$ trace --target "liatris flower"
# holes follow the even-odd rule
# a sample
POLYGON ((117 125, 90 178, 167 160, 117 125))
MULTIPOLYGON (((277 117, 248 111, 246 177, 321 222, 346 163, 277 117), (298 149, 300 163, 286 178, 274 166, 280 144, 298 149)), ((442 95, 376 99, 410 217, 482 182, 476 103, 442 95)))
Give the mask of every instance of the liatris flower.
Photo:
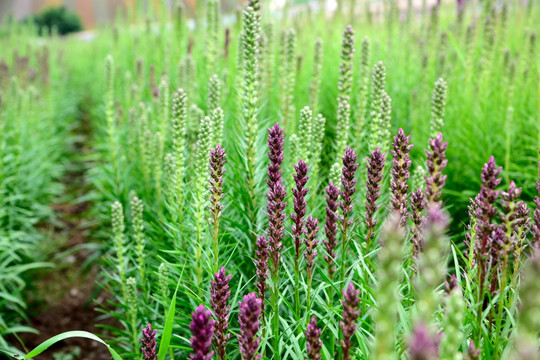
POLYGON ((407 206, 407 194, 409 186, 407 184, 410 175, 409 170, 412 163, 409 156, 409 152, 413 145, 409 145, 410 135, 406 136, 401 128, 400 128, 396 137, 394 137, 393 148, 392 152, 393 158, 393 165, 391 171, 392 177, 390 186, 391 188, 391 201, 392 205, 391 210, 396 213, 400 214, 402 226, 405 226, 408 217, 407 206))
POLYGON ((364 126, 367 114, 367 108, 369 93, 369 80, 370 44, 369 39, 367 36, 362 39, 361 57, 359 73, 359 80, 357 104, 358 104, 357 115, 356 138, 361 140, 361 132, 364 126))
POLYGON ((239 302, 239 313, 240 333, 238 337, 240 350, 243 360, 258 360, 262 357, 257 353, 261 339, 257 335, 259 329, 260 323, 259 319, 261 315, 262 300, 256 297, 255 293, 251 293, 244 296, 242 302, 239 302))
MULTIPOLYGON (((323 148, 323 144, 325 132, 326 119, 319 113, 313 120, 312 131, 312 148, 311 152, 312 176, 312 182, 316 185, 318 182, 318 178, 322 152, 323 148)), ((316 192, 313 192, 313 196, 315 196, 316 192)))
POLYGON ((206 23, 207 27, 205 33, 206 47, 207 67, 208 71, 212 71, 216 67, 217 51, 217 45, 219 41, 218 36, 219 38, 220 12, 220 1, 216 0, 206 0, 206 23))
POLYGON ((350 106, 347 100, 342 100, 338 105, 338 112, 337 119, 338 117, 336 139, 337 153, 342 154, 346 149, 348 143, 349 145, 350 129, 350 106))
POLYGON ((504 239, 502 245, 503 254, 508 255, 512 250, 512 248, 515 244, 514 234, 517 230, 517 220, 516 215, 519 203, 517 201, 522 193, 522 188, 517 188, 513 180, 511 181, 507 192, 501 192, 501 203, 503 210, 499 213, 502 221, 502 228, 504 235, 504 239))
POLYGON ((319 229, 319 222, 317 218, 313 218, 310 214, 306 221, 305 228, 305 241, 306 249, 304 252, 305 258, 307 262, 307 274, 308 282, 311 282, 313 266, 314 266, 314 261, 317 254, 317 250, 316 250, 318 243, 317 236, 319 229))
POLYGON ((286 202, 284 200, 286 194, 284 185, 282 185, 282 169, 280 168, 283 161, 283 155, 284 133, 277 122, 272 128, 268 129, 269 134, 268 139, 268 145, 269 149, 268 154, 270 161, 268 165, 268 177, 267 182, 269 189, 267 196, 268 200, 267 208, 269 224, 268 235, 268 239, 270 243, 271 251, 271 255, 273 266, 273 274, 277 274, 279 267, 279 262, 284 231, 284 223, 286 202))
POLYGON ((309 189, 305 187, 306 184, 309 178, 307 175, 308 167, 304 161, 300 160, 297 165, 294 165, 295 171, 294 178, 295 184, 295 188, 292 189, 294 200, 294 213, 290 215, 293 222, 292 230, 294 243, 295 247, 295 259, 298 261, 300 253, 301 237, 304 231, 304 217, 306 213, 306 205, 307 207, 306 196, 309 189))
POLYGON ((227 304, 230 296, 229 282, 231 278, 231 275, 226 276, 226 272, 223 266, 214 276, 214 280, 211 281, 211 306, 213 310, 215 319, 214 328, 214 337, 213 339, 218 359, 222 360, 226 358, 226 347, 231 334, 228 333, 229 325, 229 320, 230 306, 227 304))
POLYGON ((441 191, 445 184, 447 176, 442 174, 448 162, 445 154, 448 143, 443 141, 442 133, 438 133, 435 139, 430 140, 429 143, 430 150, 426 150, 428 175, 426 177, 426 196, 428 202, 441 202, 441 191))
POLYGON ((284 120, 284 125, 286 129, 290 119, 295 113, 294 100, 294 93, 296 78, 296 32, 292 29, 288 29, 284 35, 283 63, 282 70, 282 102, 281 100, 282 108, 282 112, 284 120))
POLYGON ((332 281, 335 270, 335 266, 334 266, 336 257, 335 253, 335 249, 337 245, 337 240, 336 236, 337 232, 338 208, 338 203, 339 189, 331 180, 329 184, 325 189, 326 193, 326 216, 325 229, 326 239, 324 242, 326 253, 325 260, 328 265, 328 275, 332 281))
POLYGON ((218 76, 215 74, 210 77, 208 85, 208 101, 207 112, 211 113, 220 106, 221 100, 221 81, 218 76))
POLYGON ((459 348, 463 338, 463 333, 461 329, 465 311, 465 305, 461 288, 457 284, 457 279, 455 275, 452 275, 450 284, 445 284, 445 288, 447 288, 447 295, 444 300, 445 308, 445 315, 443 319, 443 325, 444 333, 440 342, 440 353, 441 359, 457 360, 462 358, 459 352, 459 348))
POLYGON ((305 334, 306 337, 307 359, 312 360, 321 360, 322 358, 321 352, 322 348, 322 342, 320 339, 321 329, 317 328, 317 321, 315 316, 312 316, 311 320, 308 324, 305 334))
POLYGON ((224 166, 226 159, 226 153, 219 143, 214 150, 210 150, 209 170, 210 174, 209 181, 210 203, 209 209, 211 216, 210 222, 213 226, 212 233, 214 249, 214 260, 215 268, 217 269, 219 257, 218 234, 219 236, 219 221, 221 217, 223 206, 221 202, 223 198, 223 188, 224 166))
POLYGON ((145 253, 144 249, 146 240, 144 236, 143 213, 143 202, 137 196, 133 196, 131 203, 131 215, 133 231, 136 245, 137 261, 139 271, 141 284, 142 283, 144 287, 146 283, 145 278, 145 253))
POLYGON ((484 166, 482 170, 481 181, 481 189, 475 200, 476 206, 476 223, 475 256, 477 264, 480 266, 479 274, 480 286, 482 290, 486 274, 485 269, 489 254, 490 237, 496 226, 491 223, 497 211, 495 203, 500 193, 496 189, 502 180, 498 177, 502 169, 501 167, 497 168, 495 162, 494 156, 491 156, 488 162, 484 166))
POLYGON ((350 359, 351 344, 351 340, 355 333, 357 328, 357 324, 356 322, 360 314, 360 310, 357 308, 360 302, 359 293, 360 291, 355 289, 353 283, 351 282, 346 289, 343 290, 343 299, 341 300, 343 309, 342 319, 340 322, 340 326, 343 335, 343 339, 341 342, 343 358, 345 360, 350 359))
POLYGON ((419 189, 419 188, 423 191, 425 187, 425 182, 426 170, 424 166, 418 166, 414 169, 412 177, 412 189, 419 189))
POLYGON ((126 278, 125 269, 125 243, 125 237, 124 233, 125 229, 124 217, 122 204, 117 201, 112 204, 111 209, 112 227, 113 237, 113 241, 115 248, 118 268, 121 284, 123 298, 127 300, 126 278))
POLYGON ((474 341, 471 340, 467 349, 467 353, 463 355, 464 360, 479 360, 480 358, 481 350, 476 348, 474 341))
POLYGON ((429 326, 431 318, 440 303, 440 297, 436 290, 443 282, 446 274, 446 259, 448 256, 449 244, 449 240, 445 234, 449 221, 449 217, 445 212, 441 210, 440 205, 436 203, 429 203, 426 212, 426 219, 422 228, 423 250, 418 256, 418 270, 415 285, 417 296, 417 300, 416 304, 418 311, 418 316, 420 321, 429 326))
POLYGON ((371 110, 372 123, 373 129, 372 128, 371 147, 373 149, 382 145, 381 142, 380 134, 382 130, 381 125, 383 117, 382 112, 383 97, 385 86, 385 81, 386 71, 383 63, 380 60, 374 67, 372 71, 371 110))
POLYGON ((402 251, 402 243, 404 236, 403 230, 400 226, 400 220, 398 215, 392 215, 387 221, 383 228, 381 236, 381 250, 379 258, 379 264, 376 276, 378 282, 376 291, 374 291, 377 308, 373 317, 375 329, 375 339, 372 353, 372 357, 378 359, 390 359, 395 357, 395 335, 394 330, 398 326, 397 321, 397 311, 400 302, 399 297, 399 284, 401 284, 402 266, 401 267, 402 251))
POLYGON ((420 187, 416 191, 411 194, 411 204, 412 212, 411 216, 413 224, 414 225, 412 229, 411 240, 413 244, 413 256, 417 255, 419 251, 421 251, 423 247, 423 243, 420 231, 421 225, 423 221, 423 217, 422 213, 426 205, 425 196, 420 187))
POLYGON ((315 42, 314 49, 313 67, 312 74, 312 78, 310 86, 310 106, 314 113, 318 112, 319 102, 319 96, 321 83, 322 63, 323 54, 322 47, 322 41, 319 37, 315 42))
MULTIPOLYGON (((532 228, 532 232, 534 236, 533 238, 535 247, 539 248, 540 246, 540 180, 536 181, 536 188, 539 196, 535 196, 534 203, 535 201, 536 208, 534 211, 533 219, 534 221, 532 228)), ((539 172, 539 179, 540 179, 540 170, 539 172)), ((540 161, 538 164, 540 168, 540 161)))
POLYGON ((169 281, 169 273, 165 263, 161 263, 158 268, 158 286, 159 292, 162 297, 163 300, 168 299, 169 293, 168 285, 169 281))
POLYGON ((331 168, 329 174, 329 181, 331 181, 339 187, 339 185, 341 182, 341 174, 342 170, 340 165, 338 161, 331 166, 331 168))
POLYGON ((355 175, 357 169, 359 165, 356 162, 357 156, 354 150, 350 146, 346 150, 342 159, 343 164, 341 181, 342 187, 340 194, 341 198, 340 207, 342 211, 343 221, 343 227, 345 228, 351 223, 349 218, 352 212, 354 204, 353 201, 353 197, 356 191, 356 187, 355 186, 357 181, 355 175))
POLYGON ((391 135, 390 131, 391 127, 391 122, 392 102, 390 96, 384 90, 382 97, 381 113, 379 131, 379 141, 380 141, 382 149, 385 153, 388 149, 391 135))
POLYGON ((176 196, 177 196, 179 202, 183 193, 183 178, 185 174, 185 166, 186 160, 184 152, 185 150, 187 127, 187 105, 188 101, 186 92, 182 89, 178 89, 173 95, 172 104, 172 141, 173 151, 176 161, 176 172, 175 179, 177 186, 176 196))
POLYGON ((311 158, 312 142, 312 113, 310 109, 306 105, 300 112, 299 135, 300 154, 300 158, 307 161, 311 158))
POLYGON ((157 360, 157 351, 156 330, 153 330, 151 325, 152 324, 148 323, 147 327, 142 329, 143 336, 140 340, 142 344, 141 350, 144 358, 144 360, 157 360))
POLYGON ((426 325, 422 323, 417 323, 414 328, 413 333, 409 342, 408 352, 411 360, 434 360, 439 359, 438 338, 431 333, 426 325))
POLYGON ((520 286, 519 293, 521 301, 518 318, 516 333, 514 339, 512 359, 525 359, 529 360, 538 359, 539 352, 537 344, 538 334, 538 330, 540 327, 540 283, 538 279, 540 275, 540 250, 534 249, 531 257, 525 266, 523 278, 520 286))
POLYGON ((216 144, 221 144, 223 140, 224 120, 224 114, 223 110, 219 107, 216 107, 211 114, 212 127, 214 128, 214 133, 213 146, 216 144))
POLYGON ((385 158, 385 154, 381 153, 380 149, 378 146, 367 159, 366 202, 365 201, 366 213, 365 220, 367 229, 366 238, 366 248, 368 251, 374 233, 374 229, 378 221, 373 217, 380 205, 376 203, 381 194, 382 183, 385 158))
POLYGON ((447 85, 445 81, 440 77, 435 83, 431 103, 431 131, 432 137, 436 137, 439 132, 441 131, 444 124, 444 116, 445 112, 446 100, 447 85))
POLYGON ((341 50, 340 76, 338 86, 338 103, 345 101, 349 102, 351 93, 353 76, 352 72, 354 49, 354 31, 351 25, 348 25, 344 31, 341 50))
POLYGON ((256 254, 255 264, 256 268, 257 281, 256 285, 258 292, 258 296, 261 300, 261 308, 264 316, 265 298, 265 294, 267 289, 267 285, 266 281, 268 272, 269 248, 269 244, 263 233, 257 238, 256 247, 257 247, 256 254))
POLYGON ((192 321, 189 327, 193 335, 190 341, 193 353, 188 356, 192 360, 211 360, 214 353, 211 349, 213 333, 214 333, 214 322, 211 311, 205 309, 204 305, 200 305, 192 314, 192 321))

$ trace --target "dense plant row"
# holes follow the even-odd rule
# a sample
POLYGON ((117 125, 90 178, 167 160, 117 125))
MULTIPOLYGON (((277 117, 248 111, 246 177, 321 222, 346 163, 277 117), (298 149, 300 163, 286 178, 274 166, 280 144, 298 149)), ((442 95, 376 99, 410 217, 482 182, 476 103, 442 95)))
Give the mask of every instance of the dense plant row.
POLYGON ((218 358, 383 358, 446 359, 535 358, 537 353, 538 255, 532 255, 539 242, 538 184, 538 53, 533 25, 539 18, 538 6, 511 3, 455 6, 437 5, 417 16, 411 6, 404 13, 390 2, 380 14, 369 10, 354 20, 339 14, 332 18, 311 12, 275 20, 257 0, 249 1, 235 23, 224 29, 218 0, 207 0, 192 32, 180 5, 169 20, 166 12, 147 14, 137 9, 98 34, 93 44, 70 43, 68 56, 86 91, 104 106, 93 110, 97 164, 90 175, 95 188, 95 214, 104 226, 97 235, 104 239, 103 287, 113 296, 103 312, 119 321, 110 344, 127 358, 157 359, 156 335, 163 340, 158 358, 218 358), (103 83, 93 78, 104 67, 85 59, 105 58, 103 83))

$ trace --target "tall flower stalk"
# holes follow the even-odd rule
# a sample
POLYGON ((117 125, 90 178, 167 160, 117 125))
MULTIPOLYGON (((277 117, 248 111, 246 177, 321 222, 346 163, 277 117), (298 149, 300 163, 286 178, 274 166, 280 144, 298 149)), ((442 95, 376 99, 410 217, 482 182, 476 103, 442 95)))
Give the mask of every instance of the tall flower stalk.
POLYGON ((230 307, 228 304, 230 293, 229 283, 231 278, 231 275, 226 276, 226 271, 223 266, 214 276, 214 280, 211 281, 211 306, 215 317, 213 342, 217 357, 220 360, 226 359, 226 351, 227 343, 230 337, 229 331, 229 319, 230 307))
POLYGON ((435 83, 431 103, 431 136, 436 137, 439 132, 441 132, 444 122, 445 111, 446 101, 447 85, 445 81, 440 77, 435 83))
POLYGON ((226 154, 224 149, 218 144, 215 149, 210 151, 209 171, 210 171, 209 183, 210 203, 209 211, 210 215, 211 233, 213 242, 214 258, 214 271, 216 271, 219 266, 219 228, 223 207, 222 203, 223 195, 223 190, 224 166, 226 159, 226 154))
POLYGON ((297 165, 294 166, 295 172, 294 176, 295 187, 292 188, 292 192, 294 200, 293 208, 294 212, 290 215, 293 222, 292 229, 294 247, 295 247, 295 300, 295 314, 298 321, 300 317, 300 298, 299 294, 300 284, 300 271, 299 267, 300 261, 300 249, 302 242, 302 237, 304 233, 305 221, 304 219, 306 212, 307 203, 306 198, 309 189, 305 186, 309 178, 307 175, 308 171, 308 167, 304 161, 300 160, 297 165))
POLYGON ((189 327, 192 333, 192 337, 190 341, 193 353, 188 356, 192 360, 211 360, 215 352, 211 351, 212 339, 214 332, 214 322, 211 311, 205 309, 204 305, 200 305, 192 314, 192 321, 189 327))
POLYGON ((342 159, 343 163, 341 181, 342 188, 340 191, 340 197, 341 199, 339 204, 341 211, 341 222, 342 244, 341 258, 342 282, 345 278, 346 274, 346 264, 345 262, 349 239, 349 234, 350 228, 353 223, 352 214, 355 202, 354 196, 356 192, 356 171, 359 165, 356 163, 357 159, 357 156, 354 150, 348 147, 342 159))
POLYGON ((137 262, 137 266, 139 269, 140 282, 141 282, 145 295, 146 293, 146 273, 145 251, 144 251, 146 240, 144 235, 143 212, 143 202, 136 196, 134 196, 131 201, 131 215, 133 232, 136 246, 137 262))
POLYGON ((338 85, 338 104, 340 104, 344 101, 350 102, 350 97, 352 89, 353 79, 353 67, 354 45, 354 31, 351 25, 348 25, 344 31, 343 34, 340 59, 341 58, 339 75, 340 74, 338 85))
POLYGON ((261 339, 257 334, 259 330, 260 324, 259 320, 261 315, 262 300, 256 297, 255 293, 251 293, 244 296, 242 302, 239 302, 239 314, 240 332, 238 336, 240 351, 242 360, 259 360, 261 355, 257 354, 261 339))
POLYGON ((282 93, 281 91, 282 99, 281 103, 282 105, 282 109, 283 123, 285 128, 288 128, 289 124, 295 113, 294 94, 296 83, 296 34, 294 29, 288 29, 284 35, 284 50, 282 66, 282 93))
POLYGON ((428 202, 436 202, 441 203, 442 189, 446 182, 447 175, 443 175, 443 172, 446 167, 448 161, 445 154, 448 143, 443 141, 443 137, 441 133, 438 133, 436 137, 429 141, 429 150, 426 150, 428 175, 426 177, 426 197, 428 202))
MULTIPOLYGON (((326 237, 324 244, 326 251, 325 260, 328 267, 328 275, 330 280, 333 280, 333 277, 336 270, 335 266, 336 258, 335 250, 338 244, 337 241, 338 219, 339 193, 339 189, 331 180, 329 184, 325 189, 326 193, 326 206, 325 211, 326 215, 325 228, 325 233, 326 237)), ((331 287, 329 291, 333 291, 331 287)))
POLYGON ((357 112, 356 137, 357 141, 361 139, 361 135, 367 116, 367 109, 369 94, 369 85, 370 71, 369 67, 370 57, 370 42, 367 36, 362 39, 361 54, 358 85, 357 112))
POLYGON ((141 350, 143 355, 144 360, 158 360, 156 349, 157 350, 156 332, 155 328, 153 331, 151 324, 148 323, 147 327, 142 329, 143 338, 139 340, 142 344, 141 350))
POLYGON ((306 341, 307 359, 312 360, 321 360, 322 356, 321 352, 323 343, 320 338, 321 334, 321 329, 317 328, 317 324, 316 317, 313 315, 310 321, 307 326, 306 333, 305 331, 306 341))
POLYGON ((359 294, 360 291, 355 289, 352 281, 342 293, 343 295, 342 303, 343 311, 342 319, 340 322, 340 326, 342 333, 341 347, 342 349, 342 359, 347 360, 351 359, 351 340, 356 331, 358 325, 356 322, 360 314, 359 305, 360 301, 359 294))
POLYGON ((270 161, 268 165, 268 178, 266 181, 269 187, 267 209, 268 219, 269 223, 268 228, 268 238, 271 250, 271 257, 272 267, 271 271, 273 288, 272 292, 273 328, 273 342, 274 356, 279 358, 279 270, 282 245, 282 241, 284 234, 284 226, 286 201, 284 201, 286 193, 283 182, 281 165, 284 157, 283 155, 284 133, 277 122, 272 128, 268 129, 269 134, 268 139, 268 156, 270 161))
POLYGON ((392 154, 393 156, 393 163, 391 171, 392 178, 390 183, 391 193, 391 211, 400 215, 402 226, 406 225, 409 215, 407 209, 407 195, 409 186, 407 184, 410 174, 409 170, 412 163, 409 156, 410 150, 413 146, 409 144, 410 136, 405 136, 404 131, 400 128, 397 136, 394 137, 392 154))
POLYGON ((256 285, 258 292, 258 296, 262 301, 261 305, 262 315, 264 321, 265 299, 265 295, 268 288, 267 280, 268 272, 268 266, 270 246, 264 234, 262 234, 257 238, 256 247, 256 257, 255 261, 257 281, 256 285))
POLYGON ((380 205, 377 202, 381 194, 383 176, 383 172, 385 160, 385 154, 381 152, 378 146, 367 159, 367 176, 366 185, 367 189, 365 205, 366 211, 365 221, 367 230, 366 235, 366 251, 369 251, 374 235, 375 227, 378 222, 375 218, 375 215, 380 205))
POLYGON ((175 196, 177 208, 181 211, 182 207, 184 188, 184 179, 186 168, 186 161, 185 152, 187 128, 187 107, 188 101, 187 94, 183 89, 179 89, 173 94, 172 105, 172 141, 173 153, 175 160, 175 171, 174 180, 176 187, 175 192, 175 196))
POLYGON ((117 264, 121 285, 123 301, 127 301, 126 273, 125 244, 125 234, 124 236, 125 226, 123 208, 122 204, 117 201, 112 204, 111 209, 113 239, 113 241, 115 247, 117 264))
POLYGON ((319 106, 319 97, 321 84, 322 62, 323 58, 322 45, 323 44, 321 39, 317 38, 314 45, 314 53, 313 64, 312 77, 310 87, 310 106, 313 112, 317 113, 319 106))
POLYGON ((311 307, 311 294, 312 286, 313 270, 317 253, 317 247, 318 243, 317 236, 319 229, 319 222, 317 218, 313 218, 310 214, 306 221, 305 228, 305 249, 304 254, 306 259, 307 265, 307 300, 306 298, 307 306, 307 314, 309 314, 311 307))
POLYGON ((350 131, 350 106, 347 100, 344 100, 338 103, 337 130, 336 138, 337 142, 337 152, 338 156, 343 153, 346 149, 349 143, 350 131))

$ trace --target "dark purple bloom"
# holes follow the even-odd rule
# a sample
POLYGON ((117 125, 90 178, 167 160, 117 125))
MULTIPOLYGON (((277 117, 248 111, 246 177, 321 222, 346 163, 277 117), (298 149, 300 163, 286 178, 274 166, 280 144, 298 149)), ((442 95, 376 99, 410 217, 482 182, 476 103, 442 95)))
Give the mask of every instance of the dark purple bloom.
POLYGON ((366 243, 369 245, 373 236, 375 225, 376 227, 377 221, 373 218, 379 206, 377 202, 381 194, 383 171, 385 160, 385 154, 381 152, 378 146, 367 159, 367 179, 366 183, 367 189, 365 207, 366 205, 366 214, 365 218, 367 230, 366 239, 366 243))
POLYGON ((230 296, 229 282, 231 278, 231 275, 226 276, 226 271, 223 266, 218 273, 214 274, 214 280, 211 281, 211 305, 214 312, 215 321, 214 328, 214 337, 213 339, 218 359, 225 359, 226 355, 226 347, 231 334, 228 333, 229 325, 229 320, 230 306, 227 304, 230 296))
POLYGON ((456 275, 454 274, 453 273, 449 281, 446 281, 444 284, 445 291, 448 295, 449 294, 455 289, 459 287, 458 281, 456 275))
POLYGON ((258 295, 262 302, 261 304, 264 317, 264 306, 265 294, 268 287, 266 282, 268 271, 269 248, 269 244, 263 233, 257 239, 256 247, 257 246, 255 263, 257 271, 256 270, 257 278, 257 282, 256 286, 258 291, 258 295))
POLYGON ((398 131, 398 135, 394 137, 392 146, 393 150, 391 151, 393 158, 393 163, 391 171, 392 177, 390 185, 391 189, 391 212, 398 213, 401 219, 401 225, 405 226, 408 217, 407 206, 407 197, 408 187, 407 182, 409 178, 410 174, 409 170, 412 163, 409 156, 410 150, 413 146, 409 144, 410 136, 405 136, 404 131, 400 128, 398 131))
POLYGON ((322 342, 320 339, 321 329, 317 328, 317 324, 316 317, 312 316, 310 323, 308 323, 307 328, 305 333, 306 337, 307 359, 312 360, 321 360, 322 357, 321 352, 322 346, 322 342))
POLYGON ((239 313, 240 333, 238 337, 239 341, 240 350, 243 360, 259 360, 261 356, 257 352, 261 339, 257 335, 259 329, 260 323, 259 319, 261 315, 262 300, 258 298, 255 293, 251 293, 244 296, 242 302, 239 302, 239 313))
POLYGON ((316 237, 319 230, 319 222, 317 218, 313 218, 310 214, 306 221, 305 241, 306 247, 304 254, 307 261, 307 275, 309 280, 312 275, 312 271, 315 257, 317 256, 317 252, 316 248, 318 243, 316 237))
POLYGON ((429 144, 430 150, 426 150, 427 158, 427 165, 428 175, 426 175, 426 194, 428 202, 439 202, 441 199, 441 191, 445 184, 447 176, 442 174, 447 164, 447 161, 445 153, 447 148, 448 143, 443 141, 442 133, 439 132, 435 139, 429 140, 429 144))
POLYGON ((270 245, 273 268, 272 271, 275 276, 278 272, 282 245, 282 241, 284 234, 284 226, 286 201, 284 201, 286 193, 284 184, 282 186, 282 173, 281 166, 283 159, 283 152, 284 136, 283 131, 277 122, 273 127, 269 129, 268 144, 269 149, 268 154, 270 161, 268 165, 268 177, 267 182, 269 189, 267 196, 267 214, 269 222, 268 234, 268 238, 270 245))
POLYGON ((495 159, 492 155, 489 160, 482 169, 481 180, 481 189, 475 200, 476 204, 476 211, 475 215, 477 220, 476 227, 475 255, 477 264, 480 266, 480 286, 483 286, 486 274, 485 269, 489 254, 490 237, 495 229, 495 225, 492 221, 497 211, 495 203, 500 193, 496 190, 502 178, 498 178, 502 169, 501 167, 497 168, 495 163, 495 159))
POLYGON ((411 237, 411 241, 413 242, 413 255, 416 256, 423 247, 423 241, 421 237, 421 231, 420 231, 424 217, 423 217, 422 213, 426 206, 425 196, 420 188, 411 194, 412 219, 413 225, 411 237))
POLYGON ((226 153, 219 143, 214 150, 210 150, 209 165, 210 174, 209 181, 209 189, 211 197, 210 202, 211 203, 210 210, 213 215, 213 219, 210 221, 216 221, 221 215, 223 207, 221 203, 223 196, 223 186, 224 166, 226 159, 226 153))
POLYGON ((143 336, 140 340, 142 344, 141 350, 143 355, 144 360, 157 360, 157 353, 156 351, 157 347, 156 334, 156 330, 152 330, 151 324, 148 323, 147 327, 142 329, 143 336))
POLYGON ((489 262, 491 270, 491 274, 490 279, 491 279, 490 292, 493 296, 497 292, 497 288, 499 283, 499 274, 501 270, 501 260, 505 253, 505 233, 502 226, 498 225, 492 233, 489 238, 489 262))
POLYGON ((189 355, 191 360, 211 360, 213 355, 213 351, 211 351, 214 323, 211 311, 205 309, 204 305, 200 305, 192 314, 192 321, 190 325, 190 329, 193 335, 190 341, 193 353, 189 355))
POLYGON ((354 204, 353 201, 353 197, 356 191, 356 187, 355 186, 357 181, 355 177, 355 173, 359 165, 356 164, 357 156, 352 148, 348 147, 342 158, 343 163, 341 180, 342 184, 342 188, 340 192, 341 197, 340 206, 343 218, 343 226, 346 228, 349 224, 348 220, 353 209, 354 204))
POLYGON ((439 350, 438 348, 439 344, 438 337, 430 333, 429 329, 422 323, 418 323, 414 328, 413 333, 409 342, 409 346, 408 350, 411 360, 435 360, 439 358, 438 355, 439 350))
POLYGON ((329 278, 332 279, 335 271, 334 262, 335 264, 335 249, 337 245, 337 241, 336 237, 337 231, 338 204, 339 188, 330 181, 329 185, 325 188, 326 194, 326 217, 325 228, 326 240, 323 242, 326 249, 326 253, 325 260, 328 265, 328 270, 329 278))
POLYGON ((346 360, 350 359, 351 340, 357 329, 357 324, 356 322, 360 314, 360 311, 358 307, 360 301, 359 294, 359 290, 356 290, 351 282, 347 288, 343 290, 343 299, 341 300, 343 308, 343 314, 342 319, 339 324, 343 334, 343 339, 341 343, 343 355, 343 359, 346 360))
POLYGON ((464 360, 479 360, 480 358, 481 350, 476 348, 474 341, 471 340, 468 347, 467 352, 468 353, 464 354, 464 360))
POLYGON ((305 187, 306 184, 309 178, 307 175, 308 167, 303 160, 299 160, 298 164, 294 166, 295 172, 294 176, 295 186, 292 190, 294 201, 294 211, 291 215, 293 222, 292 230, 295 248, 295 258, 298 259, 300 254, 301 237, 304 229, 304 217, 306 213, 306 209, 307 203, 305 199, 309 189, 305 187))

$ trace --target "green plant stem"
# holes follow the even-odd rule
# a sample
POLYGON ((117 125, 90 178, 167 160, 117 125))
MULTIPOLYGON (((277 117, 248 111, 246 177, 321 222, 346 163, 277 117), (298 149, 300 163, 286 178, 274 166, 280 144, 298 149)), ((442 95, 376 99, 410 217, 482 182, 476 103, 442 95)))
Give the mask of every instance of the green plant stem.
POLYGON ((276 270, 274 277, 274 281, 272 294, 273 322, 272 320, 273 330, 273 353, 274 359, 279 359, 279 353, 280 355, 279 346, 279 275, 276 270))
POLYGON ((300 298, 299 291, 300 285, 299 264, 299 259, 296 255, 295 258, 295 318, 298 323, 300 320, 300 298))

